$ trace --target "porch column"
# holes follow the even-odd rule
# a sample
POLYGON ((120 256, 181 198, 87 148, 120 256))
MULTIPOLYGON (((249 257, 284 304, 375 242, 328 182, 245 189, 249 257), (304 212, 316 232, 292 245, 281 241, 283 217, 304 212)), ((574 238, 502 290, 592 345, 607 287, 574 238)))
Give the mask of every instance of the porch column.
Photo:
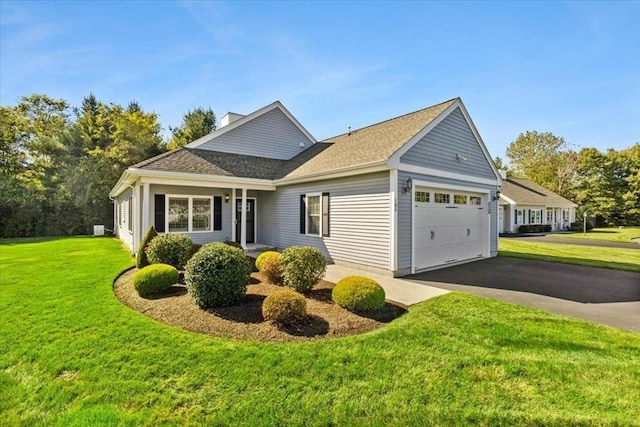
POLYGON ((150 183, 143 183, 142 206, 142 222, 141 220, 142 226, 141 235, 146 232, 149 227, 149 221, 150 199, 150 183))
POLYGON ((140 230, 141 224, 140 219, 141 185, 139 184, 135 184, 133 189, 132 202, 132 220, 133 248, 134 254, 137 250, 141 239, 141 234, 140 230))
POLYGON ((241 217, 241 234, 240 239, 241 239, 240 243, 245 250, 247 248, 246 239, 246 222, 247 214, 246 210, 247 202, 247 189, 242 187, 241 217))
POLYGON ((509 228, 508 232, 513 233, 515 227, 514 227, 516 219, 515 216, 515 209, 513 204, 510 204, 509 207, 509 211, 510 215, 509 220, 509 228))
POLYGON ((232 242, 236 242, 236 231, 237 217, 236 196, 236 188, 234 187, 231 191, 232 216, 232 221, 231 240, 232 242))

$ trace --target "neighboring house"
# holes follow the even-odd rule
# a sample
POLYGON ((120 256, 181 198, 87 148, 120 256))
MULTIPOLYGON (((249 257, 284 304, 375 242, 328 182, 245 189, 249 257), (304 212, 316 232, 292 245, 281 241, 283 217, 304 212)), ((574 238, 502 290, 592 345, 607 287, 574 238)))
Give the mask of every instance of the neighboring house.
POLYGON ((158 232, 186 233, 197 243, 228 240, 240 242, 244 248, 267 247, 282 249, 294 245, 309 245, 320 249, 328 261, 387 275, 400 276, 465 261, 495 256, 497 252, 497 192, 502 180, 461 100, 457 98, 440 104, 318 142, 280 102, 275 102, 246 116, 230 113, 224 116, 218 130, 183 147, 136 164, 126 170, 110 193, 115 202, 115 233, 134 251, 148 226, 155 225, 158 232))
POLYGON ((506 172, 501 170, 503 180, 500 197, 499 216, 499 233, 517 233, 521 225, 540 224, 549 224, 552 231, 567 229, 575 219, 576 204, 541 186, 525 179, 507 177, 506 172))

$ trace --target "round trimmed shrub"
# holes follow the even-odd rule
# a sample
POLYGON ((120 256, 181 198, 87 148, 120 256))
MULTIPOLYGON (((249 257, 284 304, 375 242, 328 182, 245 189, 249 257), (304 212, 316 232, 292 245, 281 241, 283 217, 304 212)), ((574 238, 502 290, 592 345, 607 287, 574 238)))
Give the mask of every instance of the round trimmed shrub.
POLYGON ((141 269, 149 265, 147 254, 148 246, 153 239, 158 236, 154 226, 151 226, 147 231, 144 236, 139 246, 136 256, 136 268, 141 269))
POLYGON ((147 258, 151 264, 155 264, 160 263, 172 265, 179 270, 183 270, 187 262, 191 258, 193 247, 193 242, 189 236, 181 234, 174 234, 168 233, 156 237, 149 243, 147 251, 147 258))
POLYGON ((247 287, 250 275, 250 267, 243 250, 221 243, 217 242, 204 245, 188 262, 185 269, 185 282, 188 290, 198 306, 205 309, 231 305, 240 302, 246 294, 247 287))
POLYGON ((349 276, 339 281, 332 290, 332 300, 340 306, 351 311, 358 311, 365 312, 378 310, 384 306, 385 302, 385 291, 377 282, 369 278, 361 276, 349 276))
POLYGON ((275 322, 284 325, 291 325, 300 322, 307 314, 307 302, 304 296, 297 292, 287 289, 283 289, 272 293, 265 299, 262 305, 262 313, 265 320, 275 322))
POLYGON ((255 262, 257 268, 271 284, 281 285, 283 281, 281 266, 282 260, 282 254, 275 251, 265 251, 258 256, 255 262))
POLYGON ((163 264, 154 264, 145 267, 137 271, 133 277, 133 283, 135 288, 140 296, 145 297, 159 293, 169 288, 178 282, 179 275, 177 269, 171 265, 163 264))
POLYGON ((284 284, 293 288, 300 292, 304 292, 313 288, 324 276, 326 269, 326 260, 320 251, 313 247, 289 247, 282 252, 282 273, 284 280, 284 284))

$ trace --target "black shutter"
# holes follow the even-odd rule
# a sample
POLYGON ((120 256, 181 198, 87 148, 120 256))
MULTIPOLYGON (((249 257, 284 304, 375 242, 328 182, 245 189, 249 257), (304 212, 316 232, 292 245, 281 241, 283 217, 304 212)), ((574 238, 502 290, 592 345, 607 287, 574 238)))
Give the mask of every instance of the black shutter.
POLYGON ((157 232, 165 232, 165 194, 157 194, 153 197, 155 198, 154 202, 155 206, 155 228, 157 232))
POLYGON ((214 214, 213 212, 214 218, 213 222, 214 224, 214 230, 222 230, 222 197, 220 196, 214 196, 214 214))
POLYGON ((329 193, 322 193, 322 237, 330 237, 330 213, 329 215, 330 209, 330 200, 329 193))
POLYGON ((300 197, 300 234, 306 234, 306 209, 305 196, 303 193, 300 197))

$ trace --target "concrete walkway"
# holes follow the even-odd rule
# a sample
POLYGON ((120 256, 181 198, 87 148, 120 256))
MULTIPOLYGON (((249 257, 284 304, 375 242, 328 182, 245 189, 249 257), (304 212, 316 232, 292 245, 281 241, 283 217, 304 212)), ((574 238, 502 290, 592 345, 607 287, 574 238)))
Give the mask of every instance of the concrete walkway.
POLYGON ((355 275, 368 277, 376 281, 384 288, 387 300, 399 303, 405 306, 409 306, 437 296, 449 293, 449 291, 431 286, 429 281, 422 281, 418 284, 406 280, 379 275, 343 266, 335 265, 327 265, 326 273, 324 280, 335 283, 346 277, 355 275))

